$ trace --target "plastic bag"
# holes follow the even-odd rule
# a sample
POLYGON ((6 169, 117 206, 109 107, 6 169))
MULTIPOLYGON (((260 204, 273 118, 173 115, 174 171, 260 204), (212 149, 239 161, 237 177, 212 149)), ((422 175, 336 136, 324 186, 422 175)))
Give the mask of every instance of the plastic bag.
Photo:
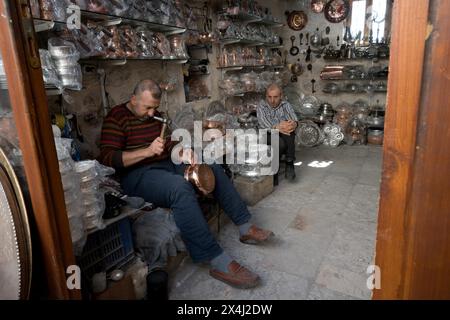
POLYGON ((134 243, 136 250, 144 256, 149 266, 149 270, 157 268, 165 267, 169 256, 176 256, 179 251, 186 251, 185 245, 181 238, 180 232, 175 223, 173 214, 163 209, 159 208, 142 215, 136 219, 132 226, 133 232, 134 243))
POLYGON ((60 89, 62 88, 62 83, 58 75, 55 64, 48 50, 40 49, 39 48, 39 53, 40 57, 42 70, 43 74, 43 78, 45 85, 47 85, 54 86, 60 89))

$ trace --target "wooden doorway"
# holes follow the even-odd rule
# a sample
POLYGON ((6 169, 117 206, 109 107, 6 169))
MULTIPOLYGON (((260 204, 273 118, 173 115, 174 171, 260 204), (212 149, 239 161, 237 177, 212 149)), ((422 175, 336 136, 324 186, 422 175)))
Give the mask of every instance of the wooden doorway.
POLYGON ((376 265, 380 267, 381 281, 381 289, 374 289, 374 299, 450 299, 450 148, 447 143, 450 139, 450 102, 449 95, 450 81, 449 70, 450 56, 449 21, 450 2, 446 0, 431 1, 427 0, 398 0, 394 2, 388 100, 388 109, 385 128, 384 158, 376 252, 376 265))

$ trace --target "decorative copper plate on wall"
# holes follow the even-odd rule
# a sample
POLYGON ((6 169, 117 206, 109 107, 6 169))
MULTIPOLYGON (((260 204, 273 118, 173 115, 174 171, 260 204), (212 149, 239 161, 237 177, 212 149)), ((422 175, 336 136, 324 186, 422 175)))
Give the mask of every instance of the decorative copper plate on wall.
POLYGON ((323 12, 327 1, 325 0, 311 0, 311 11, 315 13, 319 13, 323 12))
POLYGON ((350 5, 348 0, 330 0, 326 5, 324 11, 325 18, 330 22, 334 23, 338 23, 346 19, 350 11, 350 5))
POLYGON ((299 31, 303 29, 306 25, 308 21, 308 18, 305 12, 301 11, 293 11, 289 13, 288 14, 287 23, 290 28, 295 31, 299 31))

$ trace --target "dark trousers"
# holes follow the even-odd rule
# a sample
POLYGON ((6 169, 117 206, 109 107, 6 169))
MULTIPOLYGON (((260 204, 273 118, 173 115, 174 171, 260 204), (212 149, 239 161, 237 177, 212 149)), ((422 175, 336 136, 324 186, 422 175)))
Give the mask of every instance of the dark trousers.
MULTIPOLYGON (((169 159, 160 162, 135 169, 122 178, 122 187, 127 195, 141 197, 159 207, 171 208, 177 226, 180 230, 182 239, 185 243, 193 262, 204 262, 209 261, 223 252, 210 230, 199 204, 197 195, 191 183, 185 180, 183 176, 186 165, 175 165, 169 159)), ((249 221, 251 216, 245 204, 220 165, 211 165, 215 178, 216 185, 213 195, 225 212, 236 225, 241 225, 249 221)))
MULTIPOLYGON (((295 132, 293 132, 289 135, 285 135, 280 132, 279 135, 279 155, 285 154, 286 156, 286 160, 287 162, 291 162, 295 161, 295 132)), ((269 133, 268 138, 268 143, 270 146, 271 142, 271 136, 269 133)))

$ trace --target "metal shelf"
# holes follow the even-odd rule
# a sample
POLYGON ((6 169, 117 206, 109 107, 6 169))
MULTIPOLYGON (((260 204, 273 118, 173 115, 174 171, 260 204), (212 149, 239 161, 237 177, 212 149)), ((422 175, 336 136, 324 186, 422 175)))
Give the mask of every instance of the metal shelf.
POLYGON ((217 67, 217 69, 221 69, 226 71, 230 71, 241 70, 245 68, 259 69, 268 68, 284 68, 284 66, 282 65, 243 65, 241 66, 235 66, 221 67, 217 67))
POLYGON ((61 95, 63 93, 63 89, 61 89, 54 87, 55 88, 51 87, 47 87, 45 88, 47 96, 52 96, 61 95))
MULTIPOLYGON (((82 21, 90 20, 98 23, 102 25, 107 26, 123 24, 130 25, 136 27, 140 26, 144 26, 151 30, 163 33, 167 35, 171 35, 184 33, 188 29, 176 26, 167 25, 149 21, 130 18, 98 13, 88 11, 84 10, 80 10, 81 16, 82 21)), ((34 23, 36 32, 51 30, 57 25, 63 26, 66 25, 66 22, 49 20, 34 18, 34 23)))
POLYGON ((170 25, 160 24, 160 23, 143 20, 104 14, 97 13, 84 10, 81 10, 81 14, 82 18, 102 23, 104 25, 111 25, 124 24, 134 26, 146 26, 151 30, 160 32, 169 35, 184 33, 188 29, 180 27, 170 25))
POLYGON ((222 39, 218 42, 223 45, 241 44, 247 46, 264 46, 270 48, 283 48, 283 46, 278 44, 268 43, 267 43, 260 41, 243 39, 233 38, 225 38, 227 39, 222 39))
POLYGON ((187 63, 189 59, 174 59, 152 58, 109 58, 93 57, 91 58, 82 59, 78 62, 83 63, 96 63, 100 62, 109 64, 114 65, 124 65, 129 61, 155 61, 171 63, 178 64, 183 64, 187 63))

